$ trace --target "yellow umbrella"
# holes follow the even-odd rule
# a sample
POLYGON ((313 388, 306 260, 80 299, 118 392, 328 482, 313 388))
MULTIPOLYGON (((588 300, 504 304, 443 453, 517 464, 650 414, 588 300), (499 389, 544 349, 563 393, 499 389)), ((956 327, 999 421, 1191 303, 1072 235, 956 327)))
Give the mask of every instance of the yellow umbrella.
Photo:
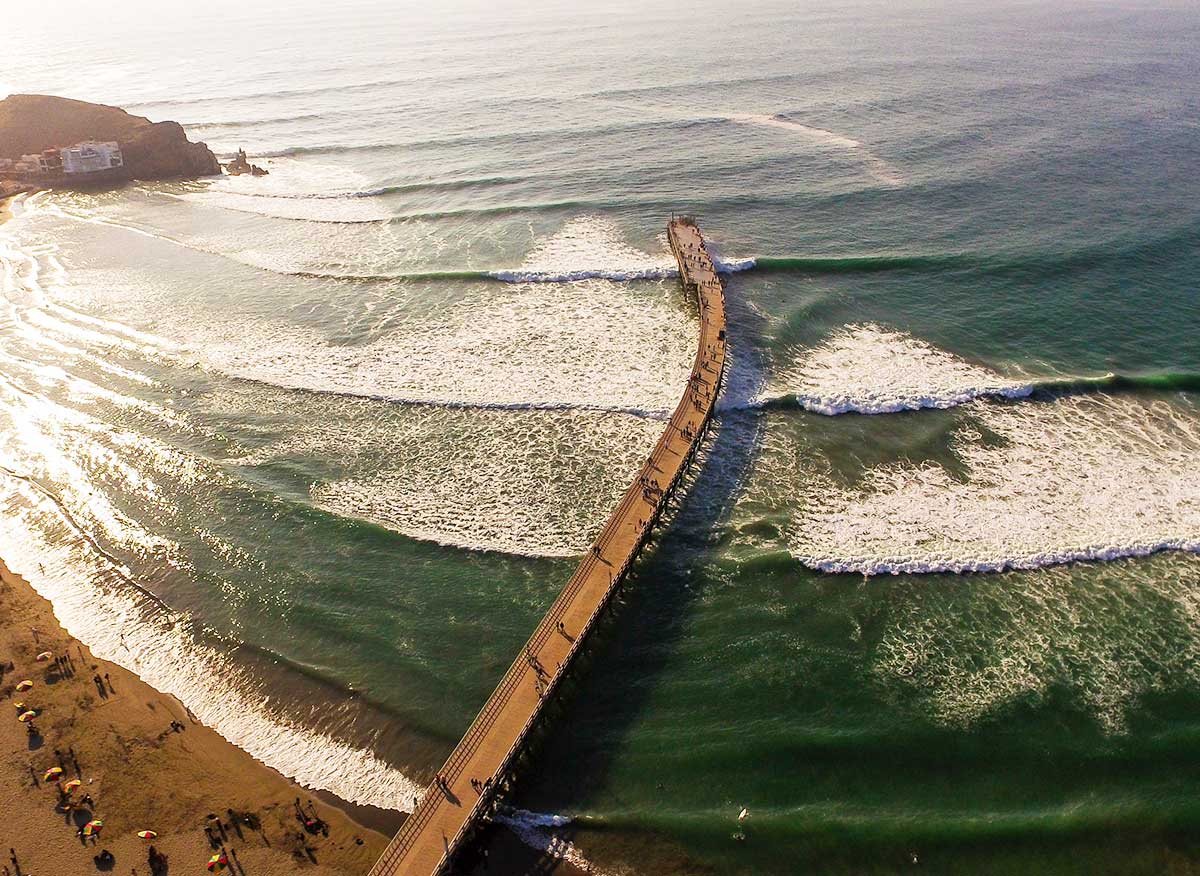
POLYGON ((30 680, 23 680, 17 684, 15 689, 19 692, 23 692, 28 690, 33 687, 33 682, 30 680))
POLYGON ((67 781, 63 786, 63 791, 68 794, 70 794, 82 785, 81 779, 67 781))
POLYGON ((228 862, 226 857, 222 854, 214 854, 206 865, 206 868, 211 872, 220 872, 224 870, 228 862))
POLYGON ((35 657, 38 662, 45 662, 53 658, 53 653, 49 651, 44 652, 40 653, 35 657))
POLYGON ((137 836, 144 839, 152 839, 157 837, 158 835, 155 831, 149 830, 138 831, 137 836))
POLYGON ((63 774, 63 769, 59 767, 52 767, 45 772, 43 779, 43 781, 48 782, 63 774))
POLYGON ((97 819, 87 823, 83 829, 84 836, 91 836, 100 832, 103 826, 103 820, 97 819))
POLYGON ((27 710, 18 716, 18 720, 21 722, 26 722, 30 721, 37 716, 37 712, 31 710, 27 710))

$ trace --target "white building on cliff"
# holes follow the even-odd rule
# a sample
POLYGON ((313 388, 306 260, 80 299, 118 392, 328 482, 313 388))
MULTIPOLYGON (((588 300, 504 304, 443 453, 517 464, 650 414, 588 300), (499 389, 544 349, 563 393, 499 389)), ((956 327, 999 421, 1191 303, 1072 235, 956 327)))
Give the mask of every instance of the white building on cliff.
POLYGON ((84 142, 61 150, 62 169, 65 174, 84 174, 121 167, 123 163, 122 153, 117 142, 84 142))

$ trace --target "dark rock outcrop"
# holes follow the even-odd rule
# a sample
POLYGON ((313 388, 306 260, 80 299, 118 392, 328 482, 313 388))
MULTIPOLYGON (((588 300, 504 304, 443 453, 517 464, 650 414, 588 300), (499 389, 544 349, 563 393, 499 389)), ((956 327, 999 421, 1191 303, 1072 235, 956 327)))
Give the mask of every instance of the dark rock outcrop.
POLYGON ((129 114, 120 108, 45 95, 12 95, 0 102, 0 158, 18 159, 22 154, 39 153, 46 149, 67 147, 86 140, 118 142, 125 160, 121 178, 146 180, 210 175, 222 172, 217 159, 205 144, 189 142, 182 126, 172 121, 153 123, 145 118, 129 114))

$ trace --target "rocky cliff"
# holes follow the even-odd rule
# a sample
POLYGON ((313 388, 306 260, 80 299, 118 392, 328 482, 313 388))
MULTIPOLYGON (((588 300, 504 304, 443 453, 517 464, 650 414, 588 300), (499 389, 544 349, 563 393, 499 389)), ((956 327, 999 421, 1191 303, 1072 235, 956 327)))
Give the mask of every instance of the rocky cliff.
POLYGON ((39 152, 45 149, 69 146, 85 140, 115 141, 122 147, 125 178, 146 180, 179 177, 193 177, 220 173, 220 164, 205 144, 189 142, 181 125, 172 121, 154 123, 115 107, 44 95, 13 95, 0 101, 0 158, 18 158, 23 154, 39 152))

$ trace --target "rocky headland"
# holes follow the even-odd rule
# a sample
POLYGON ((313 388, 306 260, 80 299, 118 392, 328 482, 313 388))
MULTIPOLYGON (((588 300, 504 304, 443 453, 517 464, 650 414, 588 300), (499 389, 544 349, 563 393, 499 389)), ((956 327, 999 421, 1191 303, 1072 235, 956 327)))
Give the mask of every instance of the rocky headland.
MULTIPOLYGON (((104 173, 105 183, 136 179, 147 180, 213 175, 222 172, 217 159, 204 143, 190 143, 181 125, 173 121, 152 122, 116 107, 45 95, 16 94, 0 101, 0 160, 19 161, 22 156, 41 153, 49 149, 63 149, 86 141, 118 143, 124 163, 104 173)), ((86 174, 58 174, 54 176, 54 185, 87 184, 86 174)))

